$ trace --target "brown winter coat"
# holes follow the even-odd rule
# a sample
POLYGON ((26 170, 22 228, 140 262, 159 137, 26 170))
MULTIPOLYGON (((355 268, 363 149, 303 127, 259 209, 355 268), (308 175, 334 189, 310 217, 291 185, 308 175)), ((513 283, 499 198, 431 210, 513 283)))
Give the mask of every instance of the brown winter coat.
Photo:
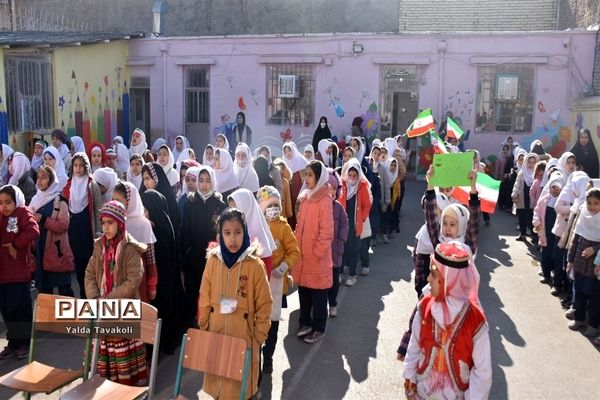
MULTIPOLYGON (((141 256, 146 250, 146 245, 138 242, 128 233, 123 242, 120 256, 117 262, 117 274, 115 278, 116 285, 106 298, 113 299, 139 299, 139 288, 143 272, 143 265, 141 256)), ((95 241, 92 256, 89 261, 85 273, 85 287, 86 297, 90 299, 98 299, 101 295, 101 286, 104 264, 102 253, 103 247, 103 235, 95 241)))
MULTIPOLYGON (((264 264, 257 254, 257 244, 251 244, 249 248, 242 254, 235 265, 228 270, 221 257, 220 247, 209 249, 207 253, 207 261, 202 280, 198 303, 198 321, 199 329, 245 339, 248 347, 252 349, 252 357, 251 370, 247 380, 246 399, 258 392, 258 381, 260 349, 267 337, 270 327, 270 316, 273 301, 271 295, 264 264), (220 301, 223 297, 237 300, 237 308, 232 314, 220 314, 220 301)), ((241 387, 240 382, 218 377, 214 375, 205 374, 203 386, 203 390, 214 398, 222 400, 233 399, 239 399, 241 387)))

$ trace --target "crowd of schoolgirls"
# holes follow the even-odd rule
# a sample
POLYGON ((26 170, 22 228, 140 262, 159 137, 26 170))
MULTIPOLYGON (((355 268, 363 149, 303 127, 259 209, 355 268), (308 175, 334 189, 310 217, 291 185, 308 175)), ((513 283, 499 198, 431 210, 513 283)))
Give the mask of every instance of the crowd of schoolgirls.
MULTIPOLYGON (((184 136, 177 136, 173 149, 160 137, 149 149, 144 132, 136 128, 127 144, 118 135, 109 149, 97 142, 85 144, 80 137, 69 137, 61 130, 52 131, 52 143, 36 140, 31 159, 3 144, 0 156, 0 309, 7 328, 8 344, 0 354, 0 359, 28 357, 28 342, 15 333, 16 325, 32 322, 31 290, 86 298, 139 298, 156 306, 163 321, 160 351, 172 355, 187 328, 193 327, 245 338, 253 352, 252 372, 248 384, 248 396, 256 394, 263 373, 271 374, 281 309, 287 307, 286 295, 297 285, 300 307, 297 337, 310 345, 324 336, 328 319, 338 316, 337 295, 341 284, 351 287, 371 271, 369 247, 387 243, 398 233, 408 155, 400 137, 374 141, 369 145, 359 132, 361 121, 356 120, 346 147, 332 136, 325 116, 315 132, 317 152, 310 144, 301 152, 293 141, 283 143, 281 158, 273 157, 268 145, 250 149, 251 131, 241 116, 234 137, 219 133, 198 159, 184 136), (79 287, 72 287, 72 275, 76 278, 79 287)), ((145 384, 148 376, 143 342, 105 336, 100 343, 98 373, 112 380, 131 385, 145 384)), ((227 398, 240 390, 240 385, 208 375, 203 386, 213 397, 227 398)))
POLYGON ((538 141, 532 142, 529 153, 510 138, 502 143, 502 155, 495 176, 502 181, 499 203, 504 210, 517 213, 519 234, 516 240, 525 241, 530 235, 532 244, 539 251, 540 271, 540 282, 551 287, 550 293, 560 298, 567 319, 571 320, 567 327, 576 331, 580 330, 596 344, 600 345, 600 216, 600 186, 598 153, 589 130, 583 128, 578 131, 577 140, 572 149, 563 153, 556 159, 545 153, 542 143, 538 141))

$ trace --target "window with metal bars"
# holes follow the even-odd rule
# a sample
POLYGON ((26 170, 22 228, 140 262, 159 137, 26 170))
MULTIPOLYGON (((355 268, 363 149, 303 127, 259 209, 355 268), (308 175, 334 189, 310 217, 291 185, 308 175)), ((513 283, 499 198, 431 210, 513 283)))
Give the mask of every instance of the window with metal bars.
POLYGON ((52 65, 47 57, 19 56, 5 56, 4 60, 8 118, 9 122, 9 131, 14 133, 54 128, 54 106, 52 65))
POLYGON ((492 132, 521 133, 525 134, 531 133, 534 109, 534 93, 535 72, 534 65, 528 64, 504 64, 506 65, 484 66, 478 68, 478 80, 476 132, 492 132))
POLYGON ((189 66, 184 69, 185 89, 185 97, 186 119, 186 123, 209 123, 209 66, 189 66))
POLYGON ((266 66, 267 80, 267 104, 266 111, 268 124, 277 125, 297 125, 306 126, 311 125, 314 121, 315 85, 315 66, 312 64, 269 64, 266 66), (283 96, 280 92, 279 87, 280 82, 279 78, 281 75, 298 76, 299 82, 299 91, 297 97, 290 97, 288 90, 283 96))

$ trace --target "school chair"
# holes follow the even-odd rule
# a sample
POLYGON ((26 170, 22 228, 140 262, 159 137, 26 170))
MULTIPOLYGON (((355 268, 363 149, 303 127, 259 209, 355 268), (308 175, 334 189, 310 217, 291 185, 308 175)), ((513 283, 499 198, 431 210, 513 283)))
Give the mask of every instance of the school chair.
MULTIPOLYGON (((158 316, 158 310, 150 304, 141 302, 140 340, 146 344, 153 346, 152 356, 149 374, 149 379, 148 386, 130 386, 114 382, 108 379, 103 378, 96 374, 96 367, 99 355, 100 338, 97 335, 94 342, 91 365, 91 373, 92 377, 69 391, 60 396, 60 400, 79 400, 83 399, 90 400, 113 400, 117 399, 120 400, 145 398, 151 400, 154 394, 157 367, 160 342, 161 327, 162 321, 158 316)), ((126 336, 110 335, 114 337, 124 337, 126 336)))
POLYGON ((36 332, 47 332, 80 337, 85 339, 85 350, 90 347, 93 329, 93 321, 86 322, 76 321, 72 326, 88 327, 85 333, 67 333, 66 324, 63 320, 57 320, 55 316, 55 300, 62 299, 74 299, 70 297, 47 294, 39 294, 36 299, 34 305, 33 318, 30 343, 30 349, 28 363, 24 366, 6 374, 0 378, 0 385, 16 390, 25 392, 25 398, 30 399, 32 393, 44 393, 49 394, 69 384, 79 378, 87 381, 90 365, 90 356, 88 351, 84 358, 82 370, 66 369, 51 366, 35 361, 36 337, 36 332))
POLYGON ((252 354, 252 349, 247 349, 247 344, 245 339, 228 336, 221 334, 190 328, 183 337, 173 393, 173 399, 180 400, 186 399, 180 392, 181 381, 184 368, 198 371, 241 382, 240 400, 245 400, 246 389, 252 354))

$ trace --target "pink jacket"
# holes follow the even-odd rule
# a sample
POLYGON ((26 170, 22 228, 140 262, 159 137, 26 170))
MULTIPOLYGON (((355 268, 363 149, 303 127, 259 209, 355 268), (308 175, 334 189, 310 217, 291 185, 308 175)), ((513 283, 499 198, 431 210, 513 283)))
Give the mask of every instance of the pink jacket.
POLYGON ((555 224, 552 231, 555 235, 561 237, 567 227, 570 213, 570 209, 572 205, 570 202, 561 201, 557 201, 555 208, 557 214, 555 224))
POLYGON ((550 193, 546 193, 543 197, 540 198, 536 205, 534 209, 533 216, 533 225, 538 235, 539 244, 542 248, 547 246, 547 238, 545 233, 545 229, 544 225, 546 209, 548 200, 551 195, 550 193))
POLYGON ((535 179, 532 184, 532 185, 530 189, 530 202, 531 208, 535 207, 538 201, 541 194, 542 189, 541 184, 541 179, 535 179))
POLYGON ((328 194, 328 190, 326 186, 320 189, 309 198, 304 199, 300 204, 295 235, 297 239, 301 254, 298 262, 293 270, 293 279, 300 286, 315 289, 329 289, 332 285, 332 244, 334 233, 332 202, 328 194))
POLYGON ((65 198, 58 195, 54 202, 54 206, 52 216, 48 218, 44 218, 39 222, 47 231, 43 260, 43 270, 51 272, 69 272, 74 271, 74 257, 70 246, 68 232, 70 220, 69 207, 65 198))

